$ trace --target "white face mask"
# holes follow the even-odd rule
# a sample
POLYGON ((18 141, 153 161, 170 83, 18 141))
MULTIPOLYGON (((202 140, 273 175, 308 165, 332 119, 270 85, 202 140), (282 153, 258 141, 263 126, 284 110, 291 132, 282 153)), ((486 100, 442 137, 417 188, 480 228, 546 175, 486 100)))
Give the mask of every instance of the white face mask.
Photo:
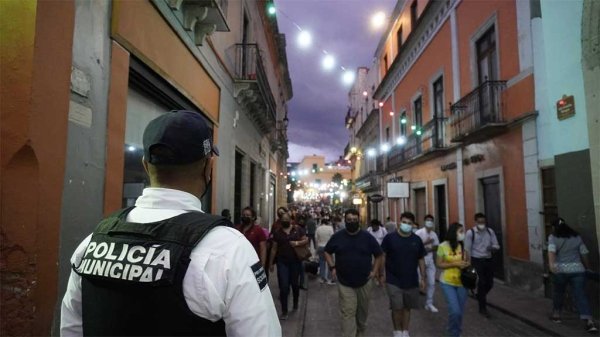
POLYGON ((405 223, 401 223, 400 226, 400 230, 404 233, 410 233, 412 230, 412 225, 405 223))
POLYGON ((480 230, 484 230, 486 225, 484 224, 477 224, 477 228, 480 230))
POLYGON ((430 228, 430 229, 434 227, 434 222, 432 221, 426 221, 425 223, 425 227, 430 228))
POLYGON ((457 239, 460 243, 461 242, 464 240, 465 236, 465 234, 463 233, 457 233, 457 239))

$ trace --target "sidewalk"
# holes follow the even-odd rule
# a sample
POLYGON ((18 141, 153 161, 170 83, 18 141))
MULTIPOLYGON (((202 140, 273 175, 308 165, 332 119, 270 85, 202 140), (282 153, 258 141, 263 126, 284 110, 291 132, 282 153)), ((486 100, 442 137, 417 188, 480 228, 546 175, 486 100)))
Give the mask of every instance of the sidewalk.
MULTIPOLYGON (((300 289, 299 305, 299 309, 295 311, 291 308, 293 303, 291 291, 289 297, 289 316, 287 320, 280 320, 282 331, 282 337, 301 337, 305 319, 307 302, 307 291, 300 289)), ((274 273, 269 276, 269 286, 278 315, 281 313, 281 307, 279 299, 279 289, 277 279, 276 268, 274 273)))
POLYGON ((564 312, 562 316, 562 323, 558 324, 553 322, 549 319, 552 309, 552 300, 547 298, 531 295, 524 291, 515 289, 505 285, 495 282, 494 287, 488 295, 488 302, 489 306, 518 319, 539 329, 551 336, 591 336, 584 329, 584 325, 577 314, 573 313, 564 312))

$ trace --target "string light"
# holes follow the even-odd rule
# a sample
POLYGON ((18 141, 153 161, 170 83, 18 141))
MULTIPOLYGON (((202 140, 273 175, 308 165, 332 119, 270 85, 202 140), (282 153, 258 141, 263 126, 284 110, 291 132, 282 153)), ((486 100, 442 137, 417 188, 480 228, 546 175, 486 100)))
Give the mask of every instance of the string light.
MULTIPOLYGON (((297 37, 297 42, 300 48, 305 49, 309 48, 313 43, 313 39, 309 31, 305 30, 286 13, 279 8, 276 7, 271 3, 267 5, 267 13, 270 15, 274 15, 277 13, 288 19, 299 31, 299 35, 297 37)), ((321 61, 323 69, 327 71, 330 71, 334 69, 336 63, 335 58, 322 48, 320 48, 325 55, 321 61)), ((342 83, 346 85, 350 85, 354 83, 355 77, 354 71, 348 70, 342 66, 339 66, 342 72, 342 83)), ((383 14, 383 18, 385 21, 385 14, 383 14)))
POLYGON ((311 45, 312 41, 312 37, 308 31, 302 30, 298 36, 297 41, 300 47, 303 48, 307 48, 311 45))
POLYGON ((331 55, 328 54, 324 56, 322 63, 323 68, 326 70, 331 70, 334 68, 335 64, 335 58, 331 55))

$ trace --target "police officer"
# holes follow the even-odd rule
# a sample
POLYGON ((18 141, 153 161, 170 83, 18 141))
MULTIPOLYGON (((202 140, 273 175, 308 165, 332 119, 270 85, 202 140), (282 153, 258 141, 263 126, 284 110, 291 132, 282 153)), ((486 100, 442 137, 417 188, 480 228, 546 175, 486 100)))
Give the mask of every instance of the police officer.
POLYGON ((151 121, 144 131, 143 139, 144 151, 143 165, 149 176, 151 186, 145 189, 133 207, 119 211, 100 222, 95 231, 79 245, 71 259, 73 267, 61 308, 61 336, 112 335, 281 336, 281 329, 264 270, 252 246, 240 232, 228 226, 230 222, 222 217, 207 215, 202 212, 200 199, 210 185, 214 156, 219 154, 212 141, 212 132, 201 115, 190 111, 171 111, 151 121))

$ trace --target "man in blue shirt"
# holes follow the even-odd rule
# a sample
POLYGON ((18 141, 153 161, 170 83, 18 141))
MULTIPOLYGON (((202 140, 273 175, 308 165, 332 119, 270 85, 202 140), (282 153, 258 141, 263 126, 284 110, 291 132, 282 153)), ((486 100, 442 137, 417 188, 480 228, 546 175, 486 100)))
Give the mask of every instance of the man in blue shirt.
POLYGON ((392 312, 392 317, 394 328, 394 337, 409 337, 410 309, 419 309, 419 289, 425 290, 425 278, 418 279, 417 267, 419 268, 421 275, 425 275, 425 261, 426 251, 422 241, 418 236, 412 233, 412 228, 416 217, 410 212, 401 213, 401 222, 398 231, 388 234, 384 239, 381 246, 384 254, 385 273, 381 273, 381 284, 387 281, 386 286, 392 312))
POLYGON ((378 277, 382 262, 382 250, 374 237, 360 228, 358 210, 350 209, 344 213, 345 229, 337 232, 331 237, 325 247, 325 256, 333 278, 337 278, 341 316, 342 316, 342 329, 344 337, 353 337, 362 336, 366 328, 370 295, 374 283, 373 279, 378 277))

